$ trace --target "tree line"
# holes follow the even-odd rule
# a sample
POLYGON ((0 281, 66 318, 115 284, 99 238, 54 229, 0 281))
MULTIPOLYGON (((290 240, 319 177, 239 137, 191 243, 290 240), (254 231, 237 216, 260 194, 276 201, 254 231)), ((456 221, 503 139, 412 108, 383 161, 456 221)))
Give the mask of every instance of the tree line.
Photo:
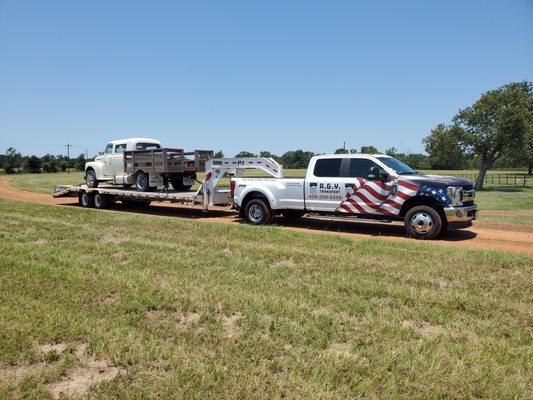
MULTIPOLYGON (((423 141, 427 154, 415 153, 400 153, 394 146, 382 151, 371 145, 362 146, 358 149, 337 148, 336 154, 348 153, 387 154, 396 158, 417 170, 426 170, 437 169, 452 170, 478 168, 479 172, 475 187, 481 190, 486 172, 492 168, 510 168, 527 167, 529 175, 533 173, 533 87, 531 82, 514 82, 484 93, 472 106, 459 110, 449 124, 439 123, 423 141)), ((0 155, 0 166, 7 174, 19 171, 30 172, 53 172, 64 171, 68 168, 83 170, 86 160, 85 155, 81 154, 76 158, 69 158, 63 155, 23 156, 11 146, 4 155, 0 155)), ((247 151, 241 151, 234 157, 271 157, 288 169, 301 169, 306 168, 314 152, 299 149, 286 152, 279 156, 263 150, 257 154, 247 151)), ((214 157, 224 157, 223 151, 218 151, 214 157)))

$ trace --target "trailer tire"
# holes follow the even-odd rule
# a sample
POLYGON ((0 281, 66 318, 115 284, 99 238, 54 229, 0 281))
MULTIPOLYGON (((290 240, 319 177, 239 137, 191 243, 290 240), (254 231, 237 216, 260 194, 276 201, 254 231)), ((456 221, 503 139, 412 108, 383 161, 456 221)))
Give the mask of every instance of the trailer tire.
POLYGON ((183 183, 183 179, 182 175, 177 177, 172 177, 170 178, 170 182, 175 191, 188 191, 191 189, 192 185, 184 185, 183 183))
POLYGON ((156 188, 158 187, 153 187, 149 185, 149 178, 148 174, 142 171, 141 171, 137 173, 136 178, 136 183, 137 191, 146 192, 152 192, 158 189, 156 188))
POLYGON ((254 198, 247 202, 244 215, 246 219, 250 224, 255 225, 265 225, 270 223, 273 217, 272 211, 269 205, 266 200, 259 198, 254 198))
POLYGON ((82 207, 89 208, 93 207, 94 205, 94 200, 92 194, 89 193, 85 191, 84 191, 79 194, 78 199, 79 199, 79 203, 82 207))
POLYGON ((103 195, 99 193, 95 193, 93 199, 95 208, 99 209, 103 209, 108 208, 109 203, 109 199, 107 195, 103 195))
POLYGON ((97 177, 95 171, 91 168, 87 170, 85 175, 85 179, 87 187, 91 188, 95 188, 98 187, 98 183, 97 177))
POLYGON ((443 224, 442 223, 442 219, 438 211, 432 207, 424 205, 416 206, 410 209, 406 214, 404 222, 407 236, 413 238, 423 240, 429 240, 434 238, 441 232, 443 224))

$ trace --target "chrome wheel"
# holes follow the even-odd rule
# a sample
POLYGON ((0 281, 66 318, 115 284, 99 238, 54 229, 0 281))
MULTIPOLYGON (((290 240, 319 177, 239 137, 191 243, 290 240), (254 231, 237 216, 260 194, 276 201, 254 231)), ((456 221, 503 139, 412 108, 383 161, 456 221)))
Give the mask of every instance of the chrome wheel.
POLYGON ((136 183, 137 187, 144 190, 145 189, 148 187, 148 179, 146 174, 142 173, 141 173, 137 175, 136 183))
POLYGON ((251 221, 255 223, 261 223, 264 218, 264 212, 262 208, 257 204, 252 204, 248 211, 248 216, 251 221))
POLYGON ((421 234, 425 234, 431 231, 433 227, 434 222, 432 218, 429 214, 421 212, 414 215, 411 220, 411 225, 415 232, 421 234))

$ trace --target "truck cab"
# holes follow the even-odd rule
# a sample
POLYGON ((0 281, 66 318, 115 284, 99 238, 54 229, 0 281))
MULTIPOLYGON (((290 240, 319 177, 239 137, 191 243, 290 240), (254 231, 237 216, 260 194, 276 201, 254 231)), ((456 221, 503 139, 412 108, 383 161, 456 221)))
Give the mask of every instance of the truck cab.
POLYGON ((131 186, 135 183, 133 177, 125 173, 124 156, 124 151, 160 149, 162 143, 158 140, 147 138, 129 138, 125 139, 114 140, 107 143, 104 151, 97 156, 94 161, 85 163, 85 174, 86 182, 88 187, 97 187, 99 182, 110 181, 117 184, 122 184, 127 187, 131 186))
POLYGON ((409 236, 421 239, 431 239, 440 233, 442 229, 454 229, 470 226, 476 214, 476 207, 473 201, 475 195, 471 182, 460 178, 428 175, 421 174, 394 158, 386 155, 354 154, 339 154, 315 156, 310 160, 305 179, 235 178, 232 184, 234 191, 234 201, 242 216, 253 224, 266 223, 277 213, 292 218, 308 213, 381 220, 386 221, 400 220, 405 222, 406 231, 409 236))

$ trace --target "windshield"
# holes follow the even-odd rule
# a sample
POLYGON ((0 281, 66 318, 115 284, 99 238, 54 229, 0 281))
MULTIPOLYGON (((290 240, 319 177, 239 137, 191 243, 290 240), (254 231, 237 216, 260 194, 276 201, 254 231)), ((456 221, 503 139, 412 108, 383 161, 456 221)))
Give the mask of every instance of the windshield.
POLYGON ((405 164, 398 160, 392 157, 383 157, 377 156, 376 158, 379 160, 387 166, 392 169, 399 175, 412 174, 416 174, 417 172, 405 164))

